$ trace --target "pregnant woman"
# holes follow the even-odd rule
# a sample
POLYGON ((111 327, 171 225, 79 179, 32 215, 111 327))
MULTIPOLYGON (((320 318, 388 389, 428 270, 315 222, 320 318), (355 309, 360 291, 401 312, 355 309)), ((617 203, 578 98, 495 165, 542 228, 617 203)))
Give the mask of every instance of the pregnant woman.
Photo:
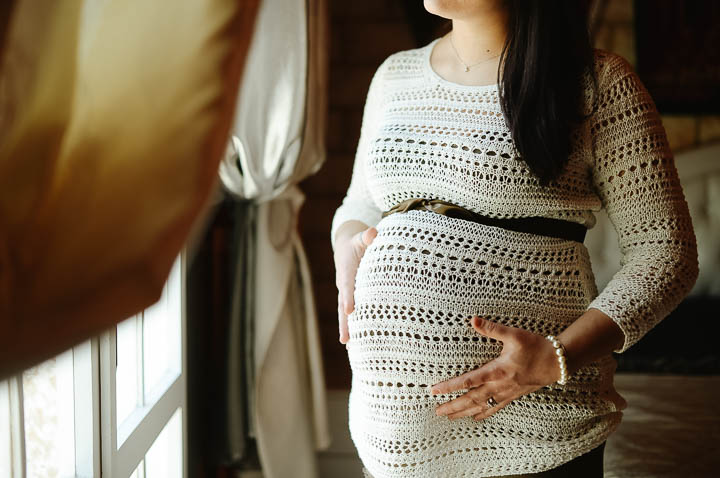
POLYGON ((696 241, 688 209, 658 110, 630 64, 620 55, 592 48, 575 0, 424 0, 427 11, 452 20, 451 32, 420 48, 395 52, 378 67, 369 87, 350 186, 332 221, 331 236, 337 275, 340 342, 346 344, 352 372, 348 426, 368 478, 415 477, 567 476, 587 478, 602 477, 605 439, 619 426, 626 403, 612 385, 617 363, 611 352, 624 353, 668 315, 692 289, 698 274, 696 241), (599 295, 583 238, 603 207, 615 228, 622 255, 621 268, 599 295))

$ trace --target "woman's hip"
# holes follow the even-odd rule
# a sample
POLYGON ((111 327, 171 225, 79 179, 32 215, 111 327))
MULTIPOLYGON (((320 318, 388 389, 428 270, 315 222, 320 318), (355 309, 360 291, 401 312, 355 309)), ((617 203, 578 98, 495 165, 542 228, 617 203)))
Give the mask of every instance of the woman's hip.
MULTIPOLYGON (((537 473, 533 473, 509 475, 499 475, 485 478, 575 478, 579 477, 588 478, 603 478, 604 474, 604 453, 606 441, 603 441, 600 445, 590 451, 571 460, 555 468, 537 473)), ((375 478, 363 465, 362 470, 365 478, 375 478)))

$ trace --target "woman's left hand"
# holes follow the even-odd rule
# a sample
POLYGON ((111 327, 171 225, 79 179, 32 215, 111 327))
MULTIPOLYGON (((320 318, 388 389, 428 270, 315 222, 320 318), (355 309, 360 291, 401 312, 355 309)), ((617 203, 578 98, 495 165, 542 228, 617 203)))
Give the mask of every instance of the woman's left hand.
POLYGON ((504 407, 516 398, 558 381, 560 377, 560 369, 554 346, 546 337, 524 329, 501 324, 475 316, 470 321, 476 331, 483 335, 502 341, 503 347, 500 356, 478 368, 446 381, 435 384, 431 388, 432 394, 447 393, 463 389, 468 389, 467 393, 436 408, 436 415, 446 415, 451 419, 472 416, 477 420, 486 418, 504 407), (499 405, 488 408, 486 401, 492 395, 499 405))

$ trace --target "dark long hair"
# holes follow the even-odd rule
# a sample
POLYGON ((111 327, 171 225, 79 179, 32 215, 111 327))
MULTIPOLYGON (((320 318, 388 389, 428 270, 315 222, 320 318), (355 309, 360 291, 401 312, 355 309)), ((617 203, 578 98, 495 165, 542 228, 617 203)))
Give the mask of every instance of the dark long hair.
POLYGON ((503 0, 508 12, 508 32, 500 58, 501 67, 498 72, 499 97, 503 113, 519 157, 526 163, 541 185, 546 186, 560 175, 565 167, 570 152, 572 131, 587 115, 583 113, 584 86, 589 78, 597 92, 597 81, 593 66, 593 51, 588 27, 586 2, 575 0, 503 0))

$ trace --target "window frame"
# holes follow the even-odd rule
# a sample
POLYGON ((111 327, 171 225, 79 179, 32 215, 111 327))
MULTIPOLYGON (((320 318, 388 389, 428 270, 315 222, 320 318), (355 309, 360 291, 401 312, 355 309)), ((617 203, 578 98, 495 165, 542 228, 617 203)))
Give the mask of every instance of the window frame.
MULTIPOLYGON (((180 408, 182 469, 183 478, 188 478, 187 407, 187 382, 186 291, 187 253, 184 247, 176 259, 179 263, 180 338, 179 369, 174 377, 166 375, 155 387, 162 392, 147 397, 149 404, 134 410, 124 422, 128 429, 122 431, 122 444, 118 448, 118 431, 116 409, 117 324, 110 329, 72 348, 74 446, 75 478, 129 478, 143 461, 145 456, 176 411, 180 408)), ((9 438, 8 449, 2 454, 9 454, 10 462, 0 472, 9 470, 11 478, 27 478, 23 371, 0 382, 0 423, 6 423, 8 430, 0 430, 9 438)), ((137 367, 139 375, 145 374, 141 361, 137 367)), ((137 321, 141 335, 143 324, 142 319, 137 321)), ((144 476, 142 467, 138 476, 144 476)), ((144 311, 135 316, 143 317, 144 311)))
MULTIPOLYGON (((129 478, 142 462, 146 454, 177 409, 181 409, 181 445, 183 478, 187 478, 187 438, 186 321, 186 281, 187 255, 184 247, 178 257, 180 272, 180 365, 177 377, 162 381, 164 391, 150 404, 135 409, 120 426, 117 422, 116 372, 117 360, 117 325, 99 336, 99 351, 101 396, 112 399, 100 401, 101 433, 101 476, 129 478), (122 442, 118 448, 118 441, 122 442)), ((134 317, 137 322, 138 334, 142 334, 142 312, 134 317)), ((144 373, 140 364, 140 374, 144 373)), ((142 344, 137 348, 142 349, 142 344)))

